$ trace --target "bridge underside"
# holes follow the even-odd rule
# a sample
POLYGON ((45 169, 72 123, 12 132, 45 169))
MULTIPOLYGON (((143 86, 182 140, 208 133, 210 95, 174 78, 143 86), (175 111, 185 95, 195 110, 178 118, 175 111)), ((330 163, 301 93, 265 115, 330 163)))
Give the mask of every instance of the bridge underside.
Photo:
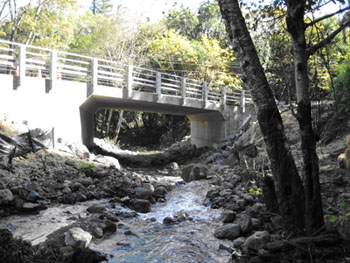
POLYGON ((220 111, 200 108, 196 108, 198 101, 185 100, 187 101, 182 103, 180 98, 166 97, 160 99, 158 98, 149 98, 147 101, 147 94, 141 94, 144 100, 135 100, 135 98, 130 98, 130 99, 92 95, 80 106, 80 110, 82 130, 82 135, 83 143, 89 147, 93 144, 94 130, 94 115, 100 108, 109 108, 126 110, 131 111, 139 111, 159 113, 175 115, 187 116, 191 122, 191 143, 196 145, 198 147, 211 146, 215 143, 220 142, 225 136, 225 120, 220 111))

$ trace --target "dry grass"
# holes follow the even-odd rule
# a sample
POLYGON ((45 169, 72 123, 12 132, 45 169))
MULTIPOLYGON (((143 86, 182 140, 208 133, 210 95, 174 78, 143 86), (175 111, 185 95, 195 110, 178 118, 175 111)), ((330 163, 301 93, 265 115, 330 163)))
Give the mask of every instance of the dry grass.
POLYGON ((18 130, 17 130, 9 124, 1 120, 0 121, 0 133, 1 133, 9 137, 13 137, 19 134, 18 130))

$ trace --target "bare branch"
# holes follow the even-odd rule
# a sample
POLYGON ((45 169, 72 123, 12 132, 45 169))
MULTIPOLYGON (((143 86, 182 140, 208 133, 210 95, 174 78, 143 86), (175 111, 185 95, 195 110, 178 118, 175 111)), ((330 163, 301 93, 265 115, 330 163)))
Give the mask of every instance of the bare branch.
POLYGON ((339 10, 335 12, 321 17, 317 19, 312 21, 313 22, 307 23, 305 25, 305 29, 323 20, 334 16, 345 11, 349 10, 350 9, 350 5, 349 7, 343 9, 339 9, 339 10))
POLYGON ((344 23, 337 29, 334 31, 327 37, 318 43, 314 45, 309 47, 307 50, 307 54, 308 56, 313 55, 316 51, 330 43, 336 35, 340 32, 345 28, 350 25, 350 19, 344 23))

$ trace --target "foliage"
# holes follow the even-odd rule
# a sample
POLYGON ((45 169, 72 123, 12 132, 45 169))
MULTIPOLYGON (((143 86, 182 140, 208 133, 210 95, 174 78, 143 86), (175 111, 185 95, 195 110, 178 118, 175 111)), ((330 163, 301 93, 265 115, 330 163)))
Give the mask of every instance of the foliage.
POLYGON ((95 168, 94 163, 90 163, 80 162, 79 174, 92 174, 96 172, 95 168))
POLYGON ((344 61, 344 63, 338 66, 337 73, 337 75, 335 79, 335 90, 338 103, 338 109, 340 113, 347 113, 349 112, 350 90, 350 61, 348 60, 349 61, 344 61))

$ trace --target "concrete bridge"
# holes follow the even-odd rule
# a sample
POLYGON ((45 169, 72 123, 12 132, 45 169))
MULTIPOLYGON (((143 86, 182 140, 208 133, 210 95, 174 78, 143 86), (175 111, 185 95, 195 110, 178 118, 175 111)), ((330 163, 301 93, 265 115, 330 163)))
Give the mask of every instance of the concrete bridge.
POLYGON ((17 121, 26 121, 31 128, 40 127, 50 129, 54 127, 55 137, 71 141, 80 141, 89 147, 93 144, 94 130, 94 113, 101 108, 110 108, 170 114, 187 116, 191 122, 191 142, 199 147, 208 146, 236 133, 251 109, 245 106, 252 103, 251 97, 244 90, 213 86, 199 80, 191 79, 165 73, 158 72, 154 70, 124 65, 117 62, 70 53, 4 41, 0 41, 0 117, 13 119, 17 121))

